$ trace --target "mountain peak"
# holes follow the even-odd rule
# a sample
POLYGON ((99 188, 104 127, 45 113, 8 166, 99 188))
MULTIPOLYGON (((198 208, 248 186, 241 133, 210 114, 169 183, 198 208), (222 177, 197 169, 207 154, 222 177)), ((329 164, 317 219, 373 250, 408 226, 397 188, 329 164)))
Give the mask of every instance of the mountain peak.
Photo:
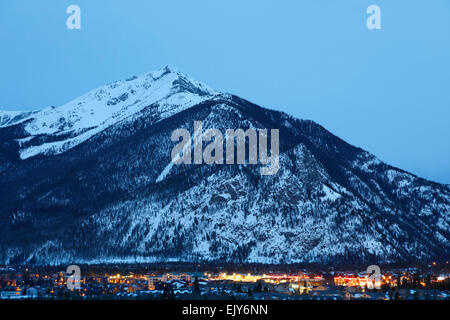
POLYGON ((92 90, 85 94, 63 105, 56 107, 48 107, 34 113, 0 113, 0 127, 6 127, 23 123, 24 131, 29 134, 28 139, 40 135, 53 135, 70 138, 49 142, 31 146, 21 150, 20 157, 24 159, 40 154, 56 154, 64 152, 81 143, 110 126, 122 121, 126 121, 138 113, 151 106, 156 117, 162 120, 219 94, 219 92, 183 73, 173 66, 167 65, 161 69, 125 79, 116 81, 92 90))
POLYGON ((171 64, 167 64, 169 65, 166 65, 163 69, 168 72, 175 73, 181 73, 177 67, 171 64))

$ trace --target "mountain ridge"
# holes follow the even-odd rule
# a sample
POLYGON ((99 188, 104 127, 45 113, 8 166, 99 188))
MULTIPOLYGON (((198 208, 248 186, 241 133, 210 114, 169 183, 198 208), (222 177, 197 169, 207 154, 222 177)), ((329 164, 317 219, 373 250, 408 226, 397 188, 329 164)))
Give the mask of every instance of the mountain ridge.
MULTIPOLYGON (((0 227, 5 231, 0 237, 0 263, 56 264, 73 263, 184 261, 254 262, 267 263, 380 263, 447 260, 449 254, 450 190, 448 186, 426 180, 382 162, 372 154, 347 143, 311 120, 300 120, 281 112, 263 108, 239 97, 205 89, 209 93, 194 101, 184 98, 179 104, 162 99, 152 100, 130 116, 103 128, 85 140, 59 152, 40 152, 25 158, 19 156, 24 149, 75 137, 79 132, 43 132, 24 142, 30 135, 23 121, 0 128, 0 201, 5 204, 0 210, 0 227), (242 165, 176 165, 161 182, 157 178, 170 161, 170 152, 174 144, 170 139, 171 132, 178 128, 187 128, 191 133, 194 120, 203 121, 204 129, 216 128, 222 131, 229 128, 280 128, 280 171, 272 177, 260 177, 258 166, 242 165)), ((183 94, 197 91, 182 81, 176 84, 183 94)), ((197 98, 201 93, 192 93, 197 98)))

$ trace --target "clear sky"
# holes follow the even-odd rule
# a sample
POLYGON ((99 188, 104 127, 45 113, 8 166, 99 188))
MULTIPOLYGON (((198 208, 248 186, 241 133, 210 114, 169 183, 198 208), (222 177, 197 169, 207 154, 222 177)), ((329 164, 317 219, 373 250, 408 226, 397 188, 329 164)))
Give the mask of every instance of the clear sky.
POLYGON ((377 155, 383 161, 434 181, 450 184, 450 0, 444 0, 341 0, 275 1, 253 0, 129 0, 125 1, 87 0, 42 0, 36 1, 0 0, 0 110, 27 110, 62 104, 100 85, 163 67, 168 63, 219 90, 236 94, 263 106, 284 111, 297 117, 316 121, 338 136, 377 155), (71 3, 81 7, 81 30, 68 30, 66 26, 66 9, 71 3), (381 30, 368 30, 366 8, 374 3, 381 8, 381 30))

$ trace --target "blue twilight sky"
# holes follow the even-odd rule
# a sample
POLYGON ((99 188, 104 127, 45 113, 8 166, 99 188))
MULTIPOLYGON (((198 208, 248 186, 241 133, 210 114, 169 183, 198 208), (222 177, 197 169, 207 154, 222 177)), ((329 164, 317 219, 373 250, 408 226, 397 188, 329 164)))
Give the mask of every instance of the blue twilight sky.
POLYGON ((51 105, 58 106, 100 85, 163 67, 170 64, 217 89, 239 95, 263 106, 284 111, 297 117, 314 120, 350 143, 370 151, 388 163, 435 181, 450 183, 450 0, 444 0, 369 0, 248 1, 240 0, 150 0, 107 1, 103 0, 42 0, 36 1, 0 0, 0 110, 38 109, 51 105), (81 7, 81 30, 67 30, 66 25, 66 9, 71 3, 81 7), (366 26, 366 9, 371 3, 381 7, 381 30, 368 30, 366 26))

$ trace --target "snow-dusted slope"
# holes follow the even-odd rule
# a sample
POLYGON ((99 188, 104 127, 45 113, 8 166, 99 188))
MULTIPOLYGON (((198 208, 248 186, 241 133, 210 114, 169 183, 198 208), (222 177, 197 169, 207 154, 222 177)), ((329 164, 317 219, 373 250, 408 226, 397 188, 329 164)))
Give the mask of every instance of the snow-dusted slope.
POLYGON ((432 260, 448 261, 450 249, 450 187, 422 179, 412 174, 388 165, 362 149, 349 145, 314 122, 296 119, 283 113, 262 108, 238 97, 219 93, 170 68, 165 69, 99 88, 63 106, 32 113, 0 112, 0 263, 53 264, 171 261, 206 261, 289 263, 295 262, 344 263, 428 262, 432 260), (174 144, 170 139, 173 129, 186 128, 194 136, 194 120, 202 120, 204 129, 216 128, 223 132, 230 128, 275 128, 280 130, 280 169, 275 176, 260 176, 259 165, 172 165, 171 152, 174 144))
POLYGON ((33 113, 36 113, 36 111, 1 111, 0 109, 0 127, 5 127, 13 125, 22 121, 29 118, 33 113))
POLYGON ((161 120, 212 97, 217 94, 213 89, 179 72, 175 68, 168 66, 163 69, 109 84, 93 90, 84 95, 58 107, 48 107, 40 111, 32 113, 16 112, 0 112, 0 128, 26 122, 24 129, 31 137, 42 135, 52 135, 60 138, 55 141, 33 145, 20 149, 21 160, 40 154, 57 154, 65 151, 87 140, 94 135, 116 123, 126 120, 150 105, 156 104, 161 120))

